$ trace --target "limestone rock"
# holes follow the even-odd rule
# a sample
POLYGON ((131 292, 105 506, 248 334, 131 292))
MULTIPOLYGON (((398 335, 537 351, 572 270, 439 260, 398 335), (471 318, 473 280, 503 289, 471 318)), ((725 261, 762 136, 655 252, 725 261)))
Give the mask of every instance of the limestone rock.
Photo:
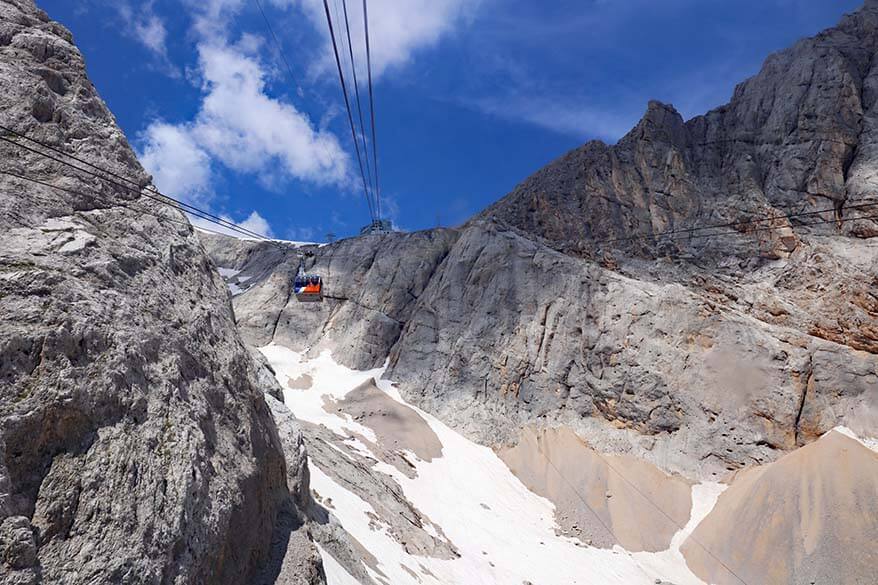
POLYGON ((729 104, 686 122, 672 106, 651 101, 641 122, 614 146, 592 141, 540 170, 461 229, 362 237, 279 254, 262 243, 224 243, 228 238, 204 238, 210 255, 253 276, 251 288, 233 299, 243 336, 259 346, 275 340, 295 349, 328 350, 348 366, 378 367, 389 354, 388 377, 398 382, 403 396, 484 443, 513 441, 523 425, 571 425, 598 450, 635 453, 668 470, 712 479, 754 463, 768 462, 843 423, 868 436, 878 430, 878 250, 870 239, 878 224, 867 216, 878 215, 873 128, 878 88, 873 56, 878 48, 878 4, 871 2, 833 28, 768 58, 760 74, 738 86, 729 104), (322 273, 328 298, 321 304, 299 304, 289 293, 300 255, 308 270, 322 273), (689 231, 710 224, 730 224, 724 229, 689 231), (666 230, 680 230, 670 236, 652 237, 666 230))
POLYGON ((131 189, 100 180, 3 141, 0 148, 0 218, 0 536, 0 581, 14 583, 249 583, 268 558, 276 517, 290 501, 282 445, 261 392, 258 370, 236 332, 228 292, 182 213, 147 198, 141 191, 150 181, 92 84, 70 33, 37 9, 31 0, 0 1, 0 107, 4 124, 53 147, 133 180, 131 189))

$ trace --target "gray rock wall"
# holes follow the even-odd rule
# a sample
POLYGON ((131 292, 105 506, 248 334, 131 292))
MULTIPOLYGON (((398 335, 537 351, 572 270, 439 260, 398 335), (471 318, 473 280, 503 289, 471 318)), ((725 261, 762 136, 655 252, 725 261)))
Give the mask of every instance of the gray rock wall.
POLYGON ((390 355, 388 377, 399 382, 404 396, 483 442, 495 443, 513 439, 522 425, 568 423, 603 451, 632 451, 668 469, 706 478, 773 459, 842 423, 868 435, 878 430, 878 262, 873 220, 845 221, 871 213, 853 206, 876 201, 874 144, 875 51, 878 46, 878 2, 871 2, 837 27, 770 57, 759 75, 739 85, 730 104, 687 122, 670 106, 652 102, 640 123, 614 147, 593 141, 549 164, 461 229, 357 238, 322 247, 286 251, 293 256, 280 264, 254 242, 241 254, 222 238, 206 239, 209 252, 253 276, 251 288, 233 299, 238 322, 248 340, 261 345, 274 340, 297 349, 332 349, 345 364, 362 368, 379 366, 390 355), (328 297, 323 304, 301 304, 290 298, 289 283, 297 265, 296 254, 310 253, 305 266, 324 275, 328 297), (712 237, 626 238, 752 218, 755 213, 773 220, 710 231, 712 237), (791 219, 782 214, 824 209, 830 212, 791 219))
MULTIPOLYGON (((758 75, 738 85, 729 104, 685 122, 672 106, 652 101, 639 124, 613 147, 595 141, 571 152, 536 173, 483 213, 545 239, 552 247, 596 258, 600 251, 617 249, 653 257, 670 251, 689 254, 712 263, 732 253, 746 261, 754 257, 781 258, 796 248, 794 233, 779 227, 876 214, 849 208, 877 200, 874 167, 874 130, 878 39, 878 4, 870 1, 835 27, 769 57, 758 75), (674 229, 745 220, 752 214, 779 215, 771 230, 754 231, 755 226, 738 226, 729 237, 685 238, 608 242, 633 235, 647 236, 674 229), (837 212, 786 221, 782 214, 835 208, 837 212)), ((865 237, 876 234, 876 221, 864 220, 842 223, 843 232, 865 237)), ((832 223, 813 229, 835 234, 837 227, 832 223)))
POLYGON ((0 170, 42 181, 44 185, 0 174, 0 582, 12 583, 249 583, 268 558, 276 516, 290 500, 281 443, 260 389, 256 367, 235 330, 228 293, 182 213, 141 196, 150 181, 86 75, 83 59, 67 30, 52 21, 29 0, 1 0, 0 7, 0 111, 3 124, 102 167, 134 179, 140 188, 124 190, 4 142, 0 144, 0 170))

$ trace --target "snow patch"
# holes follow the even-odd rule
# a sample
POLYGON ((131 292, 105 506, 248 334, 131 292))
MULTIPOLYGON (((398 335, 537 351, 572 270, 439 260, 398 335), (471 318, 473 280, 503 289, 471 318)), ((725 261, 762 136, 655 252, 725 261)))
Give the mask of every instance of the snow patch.
MULTIPOLYGON (((657 578, 683 585, 703 585, 688 569, 678 548, 712 508, 724 486, 720 484, 699 484, 693 488, 693 512, 689 523, 676 534, 668 552, 631 554, 619 547, 612 550, 589 547, 572 538, 557 535, 554 504, 528 490, 491 449, 471 442, 434 417, 405 402, 390 381, 378 379, 377 386, 391 398, 409 407, 424 419, 442 443, 442 455, 429 462, 411 458, 418 474, 411 479, 388 463, 378 462, 373 468, 392 477, 399 484, 405 497, 438 527, 462 555, 450 560, 412 556, 368 515, 375 513, 371 505, 340 485, 320 469, 319 462, 309 461, 312 485, 322 498, 332 498, 332 513, 344 528, 378 559, 378 567, 394 585, 434 584, 438 585, 464 583, 468 585, 519 584, 524 582, 557 584, 652 585, 657 578), (404 568, 419 567, 416 576, 404 568)), ((339 400, 368 379, 381 377, 385 368, 362 371, 351 370, 334 362, 328 350, 312 361, 278 344, 261 347, 284 390, 285 402, 297 418, 324 426, 343 437, 360 452, 381 460, 351 434, 357 433, 374 442, 375 432, 341 412, 324 410, 325 400, 339 400), (307 390, 285 388, 287 380, 297 378, 307 373, 314 382, 307 390)), ((350 575, 332 559, 327 566, 328 585, 350 585, 350 575)))
POLYGON ((847 427, 843 426, 837 426, 828 432, 836 431, 844 435, 857 441, 878 454, 878 438, 866 437, 860 437, 853 431, 847 427))
MULTIPOLYGON (((355 539, 365 546, 369 552, 373 554, 378 561, 378 567, 389 579, 392 584, 412 583, 412 577, 401 568, 402 561, 412 558, 386 530, 383 526, 377 526, 373 519, 377 514, 373 507, 356 495, 342 487, 321 470, 319 466, 309 460, 309 469, 311 473, 311 486, 324 500, 331 499, 332 504, 331 513, 338 518, 347 532, 355 539)), ((342 585, 344 580, 333 581, 327 572, 328 585, 342 585)))
POLYGON ((240 276, 240 271, 242 270, 222 267, 217 267, 217 271, 226 282, 232 296, 239 295, 247 290, 247 286, 240 286, 244 283, 250 280, 253 276, 240 276))
MULTIPOLYGON (((366 371, 354 371, 338 364, 333 360, 329 351, 324 351, 315 360, 302 360, 302 355, 308 351, 297 353, 283 346, 273 343, 260 349, 275 370, 277 378, 284 390, 284 401, 297 418, 321 425, 342 436, 349 436, 353 433, 360 434, 370 441, 377 442, 377 438, 373 430, 356 422, 348 415, 338 412, 328 412, 323 408, 326 401, 337 401, 342 399, 352 390, 364 382, 381 375, 384 371, 384 367, 366 371), (298 380, 304 373, 312 378, 312 386, 306 390, 290 390, 287 386, 287 379, 298 380)), ((365 445, 359 444, 362 449, 368 451, 365 445)))
POLYGON ((359 581, 348 573, 340 563, 329 553, 317 543, 317 549, 323 562, 324 570, 328 584, 337 585, 361 585, 359 581))
POLYGON ((677 585, 703 585, 703 581, 691 572, 680 549, 701 521, 713 510, 719 497, 728 486, 717 482, 705 482, 692 486, 692 508, 689 520, 685 526, 674 535, 668 550, 655 553, 643 552, 633 553, 634 558, 644 567, 650 569, 653 573, 677 585))

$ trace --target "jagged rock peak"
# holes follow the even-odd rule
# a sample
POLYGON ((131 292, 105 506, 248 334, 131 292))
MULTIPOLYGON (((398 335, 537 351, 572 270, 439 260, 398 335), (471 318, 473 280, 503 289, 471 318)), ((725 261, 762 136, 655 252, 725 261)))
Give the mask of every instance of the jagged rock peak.
POLYGON ((681 115, 673 106, 656 100, 650 100, 645 114, 636 126, 619 142, 637 141, 666 143, 680 149, 686 148, 688 141, 688 131, 681 115))
POLYGON ((873 4, 843 19, 839 25, 767 58, 760 72, 737 86, 730 103, 685 122, 673 107, 653 101, 636 127, 611 148, 577 148, 534 174, 482 214, 543 239, 559 251, 595 257, 610 248, 649 257, 671 253, 695 256, 710 263, 723 263, 729 255, 747 260, 788 254, 795 246, 794 240, 810 233, 847 234, 865 238, 878 235, 878 222, 848 214, 844 222, 832 223, 834 212, 844 216, 844 207, 872 201, 878 192, 878 180, 870 170, 878 161, 878 111, 878 71, 874 58, 878 44, 878 17, 873 4), (836 208, 818 221, 789 221, 790 232, 734 231, 711 238, 681 238, 659 241, 646 238, 663 232, 745 220, 748 214, 784 216, 792 211, 809 212, 836 208))

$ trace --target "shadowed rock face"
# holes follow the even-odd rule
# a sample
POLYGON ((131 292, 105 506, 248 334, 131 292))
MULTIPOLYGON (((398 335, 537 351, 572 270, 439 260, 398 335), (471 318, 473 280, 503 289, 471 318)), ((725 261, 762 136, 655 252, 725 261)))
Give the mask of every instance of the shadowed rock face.
POLYGON ((878 214, 856 206, 878 201, 878 150, 874 147, 876 87, 872 56, 878 42, 878 3, 871 2, 839 26, 769 58, 760 74, 738 86, 730 104, 686 123, 672 107, 653 102, 639 125, 613 147, 593 141, 547 166, 461 229, 354 238, 328 246, 287 250, 284 261, 268 244, 203 236, 210 254, 252 278, 248 290, 233 299, 238 321, 246 338, 260 345, 275 340, 296 349, 333 349, 338 360, 355 367, 375 367, 390 355, 387 376, 398 382, 405 397, 482 442, 514 441, 522 425, 570 424, 598 450, 632 450, 664 468, 710 479, 750 464, 769 461, 842 423, 868 435, 878 429, 878 295, 877 225, 872 219, 848 220, 878 214), (322 304, 301 304, 290 298, 289 285, 302 253, 307 270, 323 273, 328 297, 322 304), (754 214, 778 216, 770 221, 713 231, 714 237, 613 241, 627 236, 744 220, 754 214), (796 219, 781 217, 785 212, 832 210, 796 219))
MULTIPOLYGON (((139 189, 121 189, 4 142, 0 146, 0 169, 68 190, 64 191, 0 174, 0 474, 0 581, 7 583, 249 583, 268 556, 276 515, 289 501, 281 443, 262 395, 256 366, 237 335, 226 289, 182 213, 144 198, 139 189)), ((150 183, 114 120, 86 76, 83 60, 68 31, 37 9, 31 0, 0 1, 0 108, 3 124, 146 186, 150 183)))

